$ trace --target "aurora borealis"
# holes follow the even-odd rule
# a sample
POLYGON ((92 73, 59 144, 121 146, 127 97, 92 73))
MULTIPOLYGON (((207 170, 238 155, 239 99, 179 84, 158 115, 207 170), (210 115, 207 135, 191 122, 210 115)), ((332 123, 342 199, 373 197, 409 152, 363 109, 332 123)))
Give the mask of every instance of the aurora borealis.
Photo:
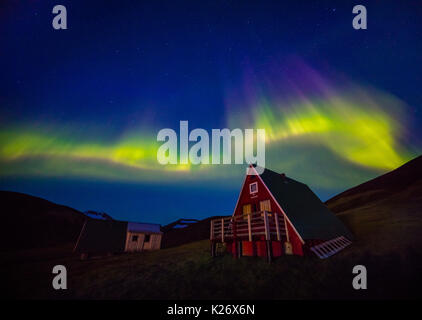
MULTIPOLYGON (((406 106, 402 101, 386 94, 357 87, 338 92, 319 76, 320 85, 325 91, 322 97, 302 92, 286 102, 266 97, 249 102, 250 122, 242 122, 242 116, 233 118, 230 112, 226 126, 230 128, 261 128, 266 130, 268 152, 284 149, 283 142, 290 142, 296 140, 297 146, 319 145, 322 152, 330 152, 353 164, 370 169, 381 170, 394 169, 416 155, 399 140, 405 133, 406 123, 402 123, 399 114, 406 112, 406 106)), ((7 128, 0 135, 2 143, 0 151, 0 158, 3 162, 1 174, 53 176, 75 175, 81 177, 109 178, 123 181, 128 179, 138 181, 149 180, 152 172, 157 180, 182 179, 202 179, 213 170, 212 176, 220 178, 216 171, 222 171, 219 167, 202 165, 197 168, 190 164, 184 165, 160 165, 157 161, 157 151, 160 145, 153 133, 159 131, 160 125, 148 129, 142 128, 145 133, 128 133, 110 142, 105 142, 78 134, 71 130, 67 133, 55 128, 48 130, 42 127, 28 128, 24 126, 7 128), (103 171, 97 170, 85 171, 85 162, 92 162, 111 169, 103 171), (75 163, 70 171, 68 166, 63 166, 62 162, 75 163), (24 160, 36 160, 33 165, 27 166, 24 160), (113 174, 113 172, 131 171, 131 174, 113 174), (177 172, 189 173, 182 176, 177 172)), ((291 171, 299 171, 298 167, 291 171)))
POLYGON ((69 30, 56 32, 50 29, 50 3, 10 4, 4 7, 0 29, 3 35, 1 57, 0 140, 0 189, 24 192, 39 196, 83 210, 102 210, 119 219, 165 223, 181 217, 196 218, 231 213, 245 172, 243 165, 160 165, 157 160, 157 132, 164 128, 178 129, 179 121, 188 120, 192 129, 266 129, 266 166, 309 184, 323 199, 399 166, 421 153, 421 98, 416 79, 422 64, 416 52, 420 52, 420 12, 410 6, 402 8, 406 18, 393 30, 385 31, 386 18, 398 11, 397 5, 370 6, 371 11, 381 12, 368 23, 366 33, 355 33, 351 27, 351 10, 349 6, 290 4, 288 14, 279 5, 264 1, 263 5, 222 3, 188 4, 188 8, 168 2, 160 6, 151 2, 135 4, 124 1, 99 6, 76 1, 68 4, 72 18, 69 22, 69 30), (158 212, 151 198, 163 204, 158 212))

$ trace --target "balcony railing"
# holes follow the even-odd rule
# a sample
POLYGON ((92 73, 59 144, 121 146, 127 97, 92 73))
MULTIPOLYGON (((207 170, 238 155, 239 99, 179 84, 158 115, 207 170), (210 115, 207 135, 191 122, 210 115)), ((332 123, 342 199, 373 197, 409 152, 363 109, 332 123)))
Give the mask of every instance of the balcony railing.
POLYGON ((265 240, 281 240, 286 237, 285 222, 283 215, 279 213, 274 213, 266 211, 261 211, 257 212, 230 217, 220 218, 211 220, 210 235, 210 240, 216 242, 227 242, 240 240, 251 241, 264 237, 265 240))

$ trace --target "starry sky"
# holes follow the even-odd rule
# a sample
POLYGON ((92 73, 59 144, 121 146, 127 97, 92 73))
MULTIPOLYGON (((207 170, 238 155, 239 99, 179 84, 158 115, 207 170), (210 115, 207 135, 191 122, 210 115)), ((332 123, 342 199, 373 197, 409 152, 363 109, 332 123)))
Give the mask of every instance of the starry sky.
POLYGON ((420 88, 422 69, 422 6, 420 1, 201 1, 60 1, 68 10, 67 30, 54 30, 52 9, 58 2, 33 0, 29 1, 1 1, 0 10, 0 189, 27 193, 78 209, 103 211, 118 219, 166 224, 179 218, 203 218, 213 215, 232 214, 245 173, 245 165, 160 165, 157 160, 157 134, 160 129, 171 128, 178 132, 180 120, 189 120, 189 129, 262 128, 266 130, 266 166, 309 185, 322 200, 395 168, 422 153, 422 92, 420 88), (357 4, 365 5, 368 12, 368 30, 354 30, 352 7, 357 4))

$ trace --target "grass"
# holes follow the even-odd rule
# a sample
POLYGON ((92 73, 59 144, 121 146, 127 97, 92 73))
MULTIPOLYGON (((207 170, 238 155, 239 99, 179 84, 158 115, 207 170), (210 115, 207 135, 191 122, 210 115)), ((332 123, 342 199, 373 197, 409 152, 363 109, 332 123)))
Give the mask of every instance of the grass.
POLYGON ((330 259, 322 260, 312 257, 285 256, 270 264, 261 258, 243 257, 238 260, 226 255, 212 259, 209 253, 209 241, 200 241, 178 247, 158 251, 114 256, 82 261, 73 256, 52 257, 51 259, 27 259, 25 264, 15 262, 11 280, 11 292, 15 297, 26 298, 129 299, 307 299, 340 298, 399 298, 412 297, 417 288, 415 279, 421 275, 416 263, 420 262, 420 252, 409 250, 406 255, 392 254, 377 255, 366 253, 359 253, 352 247, 330 259), (68 269, 68 290, 58 292, 51 289, 52 269, 55 264, 64 264, 68 269), (351 285, 352 277, 351 269, 357 264, 364 264, 368 269, 368 284, 369 288, 366 292, 353 290, 351 285))

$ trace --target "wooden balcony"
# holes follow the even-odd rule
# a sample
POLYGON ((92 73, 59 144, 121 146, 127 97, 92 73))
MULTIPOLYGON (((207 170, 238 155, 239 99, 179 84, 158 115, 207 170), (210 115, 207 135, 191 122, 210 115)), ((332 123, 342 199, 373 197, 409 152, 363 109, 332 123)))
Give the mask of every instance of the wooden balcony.
POLYGON ((262 240, 276 240, 281 241, 286 238, 286 234, 284 216, 279 213, 275 213, 264 211, 260 211, 252 213, 231 217, 220 218, 211 220, 210 235, 210 241, 215 242, 247 241, 262 240))

